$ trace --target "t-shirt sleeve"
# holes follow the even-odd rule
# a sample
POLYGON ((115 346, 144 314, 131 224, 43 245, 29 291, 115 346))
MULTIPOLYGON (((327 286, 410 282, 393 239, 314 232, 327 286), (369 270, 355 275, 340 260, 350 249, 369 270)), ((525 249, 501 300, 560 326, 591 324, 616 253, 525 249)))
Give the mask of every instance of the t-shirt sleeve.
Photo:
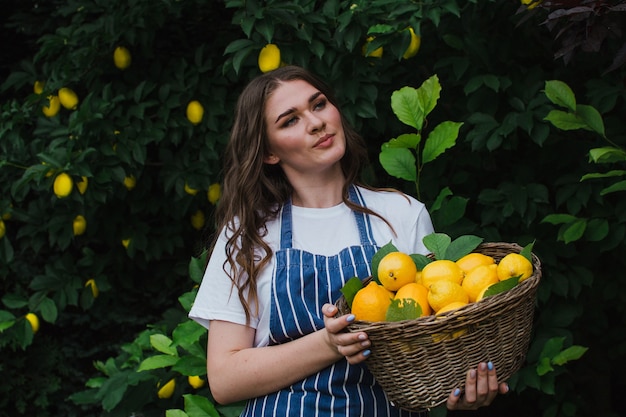
MULTIPOLYGON (((225 229, 223 230, 212 252, 196 297, 189 313, 189 317, 208 329, 210 320, 221 320, 246 325, 246 317, 244 308, 239 299, 237 288, 233 288, 232 282, 223 267, 229 268, 228 262, 225 265, 226 257, 225 247, 226 243, 225 229)), ((256 328, 259 321, 253 317, 248 326, 256 328)))

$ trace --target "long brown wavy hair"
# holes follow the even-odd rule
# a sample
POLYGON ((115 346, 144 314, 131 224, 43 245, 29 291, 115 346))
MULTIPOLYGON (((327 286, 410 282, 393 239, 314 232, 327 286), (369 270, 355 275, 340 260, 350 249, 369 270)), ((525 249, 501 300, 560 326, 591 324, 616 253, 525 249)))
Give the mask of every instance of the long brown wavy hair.
MULTIPOLYGON (((332 91, 326 83, 303 68, 295 66, 285 66, 255 78, 246 86, 240 95, 235 109, 234 122, 224 156, 224 173, 223 192, 216 211, 218 231, 225 230, 227 237, 225 271, 231 279, 246 313, 248 324, 253 313, 250 306, 258 306, 257 279, 260 271, 267 265, 273 254, 272 250, 263 239, 267 232, 266 222, 276 217, 282 205, 291 197, 293 189, 279 165, 266 164, 263 160, 269 153, 265 113, 267 100, 281 83, 302 79, 317 89, 326 96, 329 102, 340 109, 332 91)), ((346 142, 346 151, 340 162, 346 181, 343 188, 343 201, 351 209, 378 216, 372 211, 348 200, 348 188, 350 184, 361 184, 358 179, 362 168, 367 160, 367 150, 364 140, 349 124, 340 111, 346 142)))

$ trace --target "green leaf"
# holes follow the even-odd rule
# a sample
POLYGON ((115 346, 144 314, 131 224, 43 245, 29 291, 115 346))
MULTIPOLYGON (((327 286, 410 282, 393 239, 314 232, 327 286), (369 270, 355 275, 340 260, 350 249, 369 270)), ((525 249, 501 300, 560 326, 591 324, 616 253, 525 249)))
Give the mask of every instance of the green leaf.
POLYGON ((550 80, 545 82, 545 93, 548 99, 553 103, 560 106, 572 111, 576 111, 576 99, 574 94, 570 87, 565 83, 561 81, 557 80, 550 80))
POLYGON ((220 415, 216 409, 214 404, 205 396, 188 394, 183 395, 184 399, 184 407, 186 412, 188 413, 189 417, 220 417, 220 415))
POLYGON ((484 298, 505 292, 513 288, 518 284, 519 280, 519 276, 517 277, 513 277, 499 282, 488 287, 483 296, 484 298))
POLYGON ((624 170, 613 170, 603 173, 594 173, 586 174, 581 177, 581 181, 587 180, 590 179, 611 178, 616 177, 626 176, 626 171, 624 170))
POLYGON ((58 315, 58 311, 57 306, 53 300, 47 297, 46 297, 41 300, 40 306, 39 304, 39 309, 44 320, 50 323, 54 323, 56 320, 58 315))
POLYGON ((425 116, 423 110, 420 105, 417 89, 407 86, 393 92, 391 98, 391 106, 394 113, 399 121, 420 131, 422 128, 425 116))
POLYGON ((420 254, 410 254, 409 256, 412 258, 418 270, 419 271, 420 271, 428 264, 432 262, 432 259, 424 255, 420 254))
POLYGON ((423 241, 424 245, 435 257, 435 259, 444 259, 447 250, 451 243, 451 238, 447 234, 441 233, 432 233, 423 237, 423 241))
POLYGON ((590 161, 593 161, 595 163, 603 163, 626 162, 626 151, 618 148, 612 147, 602 147, 600 148, 594 148, 590 150, 590 161))
POLYGON ((357 277, 351 277, 341 289, 341 292, 346 300, 347 304, 351 308, 354 297, 359 290, 363 288, 363 284, 361 280, 357 277))
POLYGON ((622 191, 626 191, 626 180, 623 180, 603 189, 600 193, 601 195, 605 195, 614 192, 622 191))
POLYGON ((165 354, 174 356, 178 356, 177 350, 173 343, 171 339, 165 335, 161 334, 154 334, 150 336, 150 343, 153 348, 158 351, 165 354))
POLYGON ((552 214, 545 216, 541 221, 541 223, 549 223, 554 225, 566 223, 570 223, 577 220, 577 217, 574 216, 569 214, 552 214))
POLYGON ((599 134, 603 137, 605 137, 605 129, 603 120, 601 115, 598 110, 591 106, 587 105, 579 104, 576 109, 576 114, 583 120, 584 120, 589 129, 599 134))
POLYGON ((583 219, 580 219, 572 223, 564 226, 562 236, 564 242, 567 243, 573 242, 579 240, 584 234, 587 224, 587 220, 583 219))
POLYGON ((189 263, 189 275, 192 280, 193 281, 199 284, 202 280, 206 266, 206 259, 208 252, 206 249, 200 256, 196 257, 192 257, 189 263))
POLYGON ((442 154, 448 149, 455 145, 459 130, 464 123, 460 122, 444 121, 435 127, 428 136, 425 142, 422 154, 422 162, 425 163, 432 161, 442 154))
POLYGON ((552 358, 552 363, 556 365, 563 365, 573 360, 577 360, 581 358, 585 354, 588 349, 587 347, 576 345, 574 345, 560 352, 552 358))
POLYGON ((373 279, 378 283, 380 283, 378 279, 377 273, 379 264, 382 259, 388 254, 394 252, 398 252, 398 248, 393 245, 391 241, 390 241, 379 249, 373 256, 371 262, 371 268, 373 279))
POLYGON ((551 362, 549 358, 541 358, 537 364, 536 369, 537 374, 540 376, 546 375, 548 373, 554 370, 555 369, 551 366, 551 362))
MULTIPOLYGON (((437 75, 435 74, 423 82, 421 86, 417 90, 417 94, 421 111, 422 111, 423 116, 421 117, 426 118, 435 107, 440 97, 441 87, 439 80, 437 75)), ((421 130, 421 128, 417 130, 421 130)))
POLYGON ((165 417, 189 417, 189 415, 182 410, 178 409, 169 409, 165 411, 165 417))
POLYGON ((391 322, 415 319, 422 316, 422 311, 421 307, 415 300, 411 299, 393 299, 387 311, 386 315, 385 320, 391 322))
POLYGON ((455 262, 462 257, 470 253, 475 249, 482 243, 484 239, 480 237, 472 235, 463 235, 451 242, 446 251, 443 259, 447 259, 455 262))
POLYGON ((433 204, 431 205, 430 212, 434 212, 440 209, 445 199, 453 194, 450 188, 446 186, 439 193, 433 204))
POLYGON ((386 145, 390 148, 399 148, 416 149, 421 140, 421 135, 413 133, 411 134, 403 134, 387 142, 386 145))
POLYGON ((520 252, 520 255, 524 256, 524 257, 532 263, 533 262, 532 257, 532 251, 535 242, 534 241, 524 246, 520 252))
POLYGON ((188 355, 185 355, 178 360, 172 367, 172 370, 188 376, 198 375, 198 376, 206 374, 207 365, 205 357, 200 357, 188 355))
POLYGON ((409 181, 415 181, 417 177, 417 172, 415 156, 407 148, 393 148, 386 146, 384 146, 379 155, 379 160, 386 172, 395 177, 409 181))
POLYGON ((548 114, 543 120, 548 121, 558 128, 566 131, 571 130, 585 129, 589 130, 590 128, 585 120, 584 120, 579 116, 577 114, 565 112, 560 110, 551 110, 548 114))
POLYGON ((177 356, 167 355, 154 355, 143 360, 140 364, 137 369, 138 372, 149 370, 158 369, 169 367, 174 365, 178 362, 179 358, 177 356))

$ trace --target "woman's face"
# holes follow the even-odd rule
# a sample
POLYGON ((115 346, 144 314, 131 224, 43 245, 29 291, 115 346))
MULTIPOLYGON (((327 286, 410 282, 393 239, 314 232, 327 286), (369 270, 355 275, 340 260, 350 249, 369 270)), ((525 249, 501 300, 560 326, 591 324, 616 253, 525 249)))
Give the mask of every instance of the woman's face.
POLYGON ((301 80, 295 80, 281 83, 268 99, 266 103, 265 117, 269 142, 269 153, 264 160, 267 164, 280 164, 288 178, 293 181, 295 176, 316 174, 339 168, 338 163, 345 153, 345 137, 339 111, 320 91, 305 81, 301 80))

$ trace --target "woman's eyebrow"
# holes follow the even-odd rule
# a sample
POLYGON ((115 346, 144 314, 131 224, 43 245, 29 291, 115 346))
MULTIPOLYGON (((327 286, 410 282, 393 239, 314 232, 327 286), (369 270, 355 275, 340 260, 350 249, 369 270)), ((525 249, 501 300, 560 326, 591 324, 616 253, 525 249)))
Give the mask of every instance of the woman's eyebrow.
MULTIPOLYGON (((276 120, 275 123, 276 123, 282 118, 296 111, 296 109, 292 107, 279 115, 276 120)), ((309 104, 316 100, 321 94, 322 96, 322 92, 318 91, 317 92, 313 94, 309 97, 308 102, 309 104)))

